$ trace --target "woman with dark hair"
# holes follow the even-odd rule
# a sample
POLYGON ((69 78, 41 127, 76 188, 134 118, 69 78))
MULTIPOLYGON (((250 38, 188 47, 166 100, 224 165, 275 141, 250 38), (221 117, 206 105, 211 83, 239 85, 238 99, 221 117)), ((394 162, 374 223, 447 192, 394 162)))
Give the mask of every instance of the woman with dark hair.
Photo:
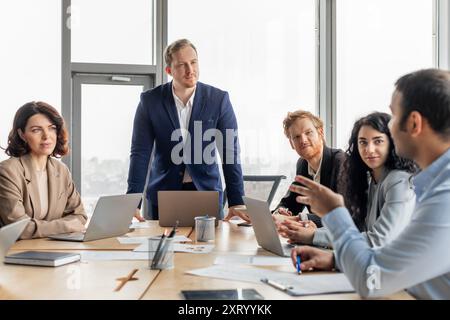
POLYGON ((30 222, 22 234, 21 239, 45 237, 54 234, 83 231, 87 218, 79 194, 76 189, 68 169, 64 164, 56 159, 65 155, 69 152, 67 133, 63 119, 53 107, 43 102, 30 102, 21 107, 16 113, 13 123, 13 127, 8 136, 8 145, 4 152, 11 158, 0 163, 0 227, 30 216, 30 222))
MULTIPOLYGON (((401 158, 396 154, 394 144, 388 126, 391 116, 385 113, 375 112, 358 120, 354 125, 346 152, 347 156, 343 166, 343 173, 340 179, 340 188, 344 193, 344 199, 355 223, 372 247, 380 247, 397 237, 410 220, 415 203, 415 195, 410 182, 411 174, 415 173, 416 167, 412 161, 401 158)), ((290 227, 287 221, 287 229, 284 234, 293 242, 297 242, 299 238, 305 240, 305 234, 309 235, 307 243, 322 246, 331 247, 331 240, 326 228, 317 229, 313 222, 298 222, 290 227)))

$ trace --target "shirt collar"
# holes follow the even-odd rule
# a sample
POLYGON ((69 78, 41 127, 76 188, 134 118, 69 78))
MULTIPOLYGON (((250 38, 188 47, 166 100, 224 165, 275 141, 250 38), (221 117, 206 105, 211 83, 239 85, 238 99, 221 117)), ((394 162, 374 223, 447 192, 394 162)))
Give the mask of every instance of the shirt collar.
POLYGON ((312 167, 311 167, 309 163, 308 164, 308 174, 312 177, 314 177, 318 175, 319 173, 320 175, 321 167, 323 158, 323 154, 322 157, 320 160, 318 169, 315 173, 314 171, 312 167))
POLYGON ((423 193, 428 185, 439 175, 442 170, 442 168, 446 166, 450 161, 450 149, 449 149, 444 153, 429 166, 423 170, 415 176, 413 181, 417 198, 419 198, 423 193))
POLYGON ((172 89, 172 91, 173 97, 175 101, 177 106, 188 107, 192 107, 196 91, 196 86, 193 92, 186 105, 184 105, 184 104, 181 100, 175 93, 173 83, 171 87, 172 89))

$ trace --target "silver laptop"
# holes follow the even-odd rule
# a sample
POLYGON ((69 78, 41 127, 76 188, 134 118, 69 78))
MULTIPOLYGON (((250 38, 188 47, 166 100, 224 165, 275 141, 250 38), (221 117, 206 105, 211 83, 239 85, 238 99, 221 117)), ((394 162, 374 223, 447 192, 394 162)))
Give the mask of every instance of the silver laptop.
POLYGON ((286 243, 282 243, 282 242, 276 228, 275 222, 273 220, 268 203, 265 201, 255 199, 247 197, 242 197, 247 208, 247 213, 250 217, 258 244, 260 246, 264 249, 281 256, 290 256, 292 249, 296 246, 286 243))
POLYGON ((163 227, 173 227, 179 220, 179 227, 193 227, 195 223, 194 217, 208 215, 212 217, 216 217, 216 227, 218 224, 218 220, 220 220, 219 197, 219 192, 215 191, 158 191, 158 198, 159 225, 163 227))
POLYGON ((30 218, 26 218, 7 225, 0 229, 0 263, 3 263, 7 252, 20 236, 26 227, 30 220, 30 218))
POLYGON ((137 193, 135 194, 130 194, 100 197, 96 205, 89 224, 85 232, 83 233, 70 233, 53 235, 48 238, 56 240, 84 242, 119 236, 129 232, 129 226, 135 213, 140 201, 142 198, 142 193, 137 193))

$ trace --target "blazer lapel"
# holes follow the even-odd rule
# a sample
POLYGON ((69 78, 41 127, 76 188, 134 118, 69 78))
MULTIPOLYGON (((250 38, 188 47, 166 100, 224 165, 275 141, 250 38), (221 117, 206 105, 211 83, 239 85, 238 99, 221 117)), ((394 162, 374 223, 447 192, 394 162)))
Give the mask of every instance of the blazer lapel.
POLYGON ((179 129, 180 125, 177 112, 175 103, 172 92, 172 82, 168 83, 167 83, 163 89, 163 102, 164 108, 168 114, 170 120, 172 124, 174 129, 179 129))
POLYGON ((59 173, 54 165, 53 161, 58 161, 49 158, 47 164, 48 186, 48 216, 51 216, 57 205, 57 202, 59 198, 61 191, 64 191, 60 184, 61 184, 60 174, 59 173))
POLYGON ((320 177, 320 182, 322 185, 329 186, 331 181, 331 175, 333 163, 332 162, 332 153, 331 149, 325 146, 324 145, 323 156, 323 157, 320 170, 321 170, 320 177))
POLYGON ((200 83, 198 82, 197 84, 192 110, 191 116, 189 122, 188 130, 192 136, 194 133, 194 121, 198 121, 201 120, 201 115, 202 115, 205 104, 202 87, 200 83))
POLYGON ((33 163, 30 154, 26 154, 20 158, 24 169, 24 173, 27 184, 27 189, 30 199, 31 205, 33 209, 33 218, 36 214, 36 213, 41 211, 41 207, 37 180, 33 163))

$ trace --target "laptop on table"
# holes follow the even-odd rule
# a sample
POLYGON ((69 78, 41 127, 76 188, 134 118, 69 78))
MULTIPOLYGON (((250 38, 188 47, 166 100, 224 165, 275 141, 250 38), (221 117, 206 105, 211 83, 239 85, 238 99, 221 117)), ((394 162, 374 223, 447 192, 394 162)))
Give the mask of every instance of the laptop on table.
POLYGON ((129 226, 140 202, 142 198, 142 193, 137 193, 135 194, 130 194, 100 197, 96 205, 90 222, 85 232, 60 234, 50 236, 49 238, 56 240, 83 242, 119 236, 129 232, 129 226))
POLYGON ((26 218, 7 225, 0 229, 0 263, 3 263, 7 252, 20 236, 26 227, 30 220, 30 218, 26 218))
POLYGON ((194 218, 197 216, 203 216, 207 215, 212 217, 216 217, 215 223, 217 227, 220 218, 219 197, 219 192, 215 191, 158 191, 158 198, 159 225, 162 227, 172 227, 179 221, 178 227, 195 227, 195 222, 194 218))
POLYGON ((250 217, 258 244, 260 246, 264 249, 280 256, 290 256, 292 249, 296 246, 286 243, 282 243, 275 224, 272 217, 268 203, 264 201, 247 197, 242 197, 247 208, 247 213, 250 217))

